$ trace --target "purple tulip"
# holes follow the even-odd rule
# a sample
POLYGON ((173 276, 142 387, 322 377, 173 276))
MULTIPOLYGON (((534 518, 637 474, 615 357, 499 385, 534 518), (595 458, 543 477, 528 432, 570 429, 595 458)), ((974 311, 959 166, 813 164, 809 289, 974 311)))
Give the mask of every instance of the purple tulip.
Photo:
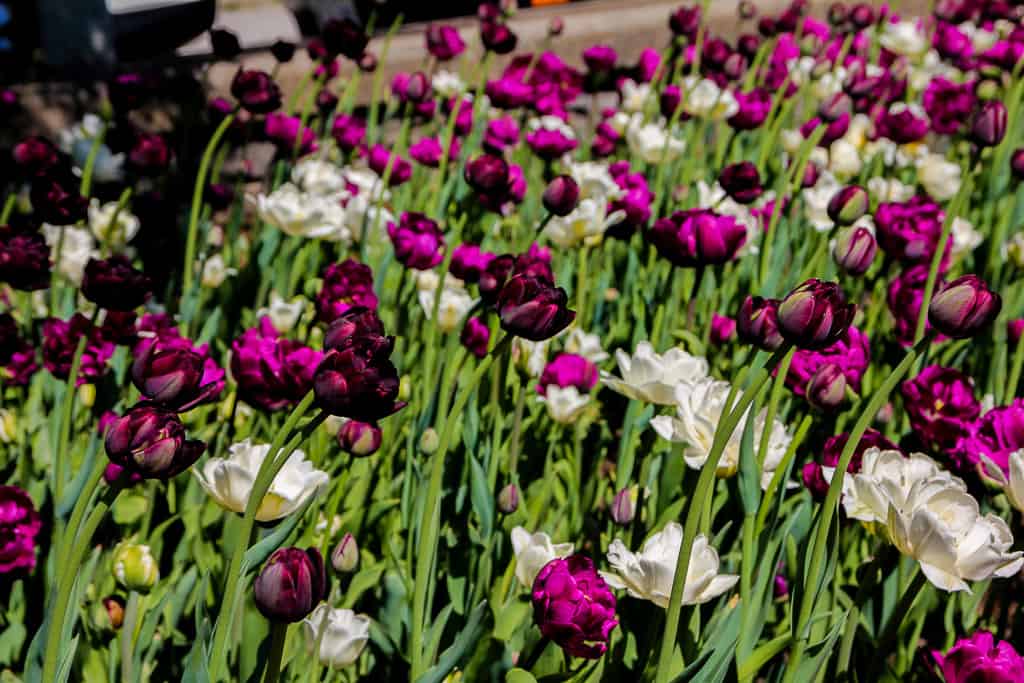
POLYGON ((369 37, 364 29, 349 18, 328 20, 322 27, 320 37, 327 52, 332 57, 342 55, 356 62, 363 55, 369 42, 369 37))
POLYGON ((270 621, 282 623, 296 623, 308 616, 320 601, 327 597, 327 581, 325 563, 319 551, 315 547, 304 550, 293 547, 276 549, 253 582, 253 596, 259 612, 270 621))
POLYGON ((466 181, 476 192, 486 195, 505 193, 509 178, 509 164, 501 157, 489 154, 485 154, 467 162, 464 171, 464 177, 466 181))
POLYGON ((16 486, 0 485, 0 575, 31 572, 35 568, 36 562, 37 537, 42 527, 42 521, 28 493, 16 486))
POLYGON ((80 195, 78 189, 78 181, 69 174, 52 172, 48 174, 36 176, 31 185, 30 198, 34 213, 40 221, 58 226, 70 225, 84 219, 87 215, 88 199, 80 195))
POLYGON ((570 138, 561 131, 548 129, 542 127, 527 134, 525 140, 531 150, 544 160, 551 161, 559 158, 577 148, 579 142, 574 138, 570 138))
POLYGON ((127 159, 129 166, 139 174, 147 176, 155 176, 164 173, 170 166, 173 154, 172 150, 163 136, 156 134, 139 133, 136 137, 134 144, 128 153, 127 159))
POLYGON ((339 114, 335 120, 331 130, 332 136, 339 146, 344 152, 349 153, 357 149, 363 141, 366 133, 366 126, 363 120, 354 116, 339 114))
POLYGON ((728 119, 729 126, 737 130, 753 130, 759 128, 766 120, 771 110, 773 98, 771 92, 764 88, 756 88, 749 92, 736 92, 735 97, 739 107, 738 112, 728 119))
POLYGON ((412 176, 412 166, 408 161, 396 154, 392 155, 383 145, 378 144, 369 150, 367 157, 367 165, 379 176, 383 178, 388 173, 387 185, 394 187, 406 183, 412 176))
POLYGON ((168 479, 188 469, 202 455, 206 445, 200 441, 186 439, 185 428, 176 414, 150 404, 140 403, 126 412, 124 416, 117 419, 107 430, 105 440, 106 452, 112 462, 130 472, 148 479, 168 479))
POLYGON ((584 50, 582 56, 583 60, 589 70, 594 73, 608 73, 614 70, 618 56, 617 50, 607 45, 594 45, 584 50))
POLYGON ((792 291, 779 303, 778 310, 779 330, 784 338, 800 348, 812 350, 825 348, 833 344, 845 333, 853 319, 856 309, 855 305, 847 302, 839 286, 835 283, 825 282, 813 278, 806 281, 792 291))
POLYGON ((700 208, 673 212, 671 217, 658 219, 646 236, 661 255, 676 266, 689 267, 723 264, 733 259, 746 240, 747 235, 746 228, 737 222, 733 216, 716 214, 713 210, 700 208))
POLYGON ((479 281, 482 273, 496 256, 492 253, 483 251, 478 244, 464 243, 454 248, 449 268, 449 272, 456 277, 468 283, 475 283, 479 281))
POLYGON ((748 161, 729 165, 722 169, 718 179, 719 183, 725 191, 732 199, 741 204, 750 204, 760 197, 763 191, 757 167, 748 161))
POLYGON ((982 147, 991 147, 999 144, 1005 136, 1008 123, 1008 113, 1004 104, 996 99, 984 103, 973 119, 971 127, 971 139, 978 145, 982 147))
POLYGON ((969 435, 981 413, 981 404, 975 396, 973 382, 970 377, 954 369, 932 365, 925 368, 913 379, 904 381, 901 386, 904 403, 914 434, 925 444, 944 450, 952 449, 960 439, 969 435))
POLYGON ((784 340, 779 330, 778 319, 778 307, 779 301, 775 299, 764 299, 760 297, 748 295, 744 300, 736 317, 738 335, 741 340, 767 351, 775 351, 781 346, 784 340))
POLYGON ((534 620, 543 635, 560 646, 571 656, 595 660, 606 652, 611 633, 618 624, 615 613, 616 599, 590 559, 583 555, 575 554, 565 558, 556 558, 543 567, 534 581, 531 597, 534 611, 534 620))
POLYGON ((406 404, 397 400, 399 389, 398 371, 388 358, 391 350, 390 345, 381 345, 378 338, 361 337, 357 339, 349 346, 341 350, 329 351, 314 373, 313 386, 317 404, 325 413, 371 423, 395 413, 406 404))
POLYGON ((312 153, 318 148, 315 130, 308 126, 304 126, 300 117, 275 112, 267 115, 264 124, 264 136, 276 145, 281 155, 289 157, 296 151, 299 157, 312 153))
POLYGON ((563 388, 574 387, 581 393, 588 393, 598 382, 598 368, 590 361, 581 355, 562 353, 546 365, 538 381, 537 390, 540 394, 545 395, 547 387, 553 385, 563 388))
MULTIPOLYGON (((921 264, 904 270, 889 285, 887 292, 887 305, 895 320, 895 334, 900 343, 905 346, 913 344, 920 310, 923 303, 925 285, 928 277, 929 266, 921 264)), ((945 284, 941 277, 936 283, 936 289, 940 289, 945 284)), ((926 320, 926 331, 932 330, 931 324, 926 320)), ((939 339, 945 338, 940 335, 939 339)))
POLYGON ((951 282, 933 296, 928 312, 928 320, 934 328, 949 337, 956 339, 963 339, 971 337, 994 320, 1001 310, 1001 296, 990 290, 987 284, 975 275, 965 275, 951 282))
POLYGON ((207 371, 207 359, 203 353, 192 348, 191 341, 181 338, 168 337, 164 338, 144 338, 133 350, 134 360, 131 367, 132 381, 141 394, 161 408, 176 412, 184 412, 219 395, 224 386, 223 373, 213 374, 207 371))
POLYGON ((5 282, 15 289, 25 291, 32 291, 47 288, 50 283, 50 249, 41 233, 20 232, 7 227, 0 227, 0 282, 5 282))
MULTIPOLYGON (((891 202, 879 204, 874 215, 879 246, 891 256, 907 264, 929 264, 940 240, 945 213, 936 203, 918 195, 905 202, 891 202)), ((950 245, 946 244, 942 262, 947 263, 950 245)))
POLYGON ((556 216, 567 216, 575 209, 579 202, 580 196, 580 188, 574 179, 567 175, 558 175, 549 183, 542 196, 542 202, 547 211, 556 216))
POLYGON ((295 406, 311 390, 313 373, 316 367, 323 358, 323 354, 304 345, 297 341, 281 338, 268 317, 260 318, 258 327, 247 330, 231 344, 231 372, 237 384, 239 397, 247 403, 269 411, 276 411, 295 406))
POLYGON ((471 317, 466 322, 460 335, 460 341, 465 348, 476 357, 480 359, 484 358, 487 354, 490 340, 490 330, 480 317, 471 317))
POLYGON ((833 194, 827 205, 827 212, 830 219, 838 225, 851 225, 865 215, 869 207, 869 199, 867 191, 862 186, 848 185, 833 194))
POLYGON ((951 455, 961 472, 976 466, 982 454, 989 458, 1002 469, 1004 473, 1009 472, 1009 456, 1024 447, 1024 399, 1016 398, 1008 405, 990 410, 972 425, 971 433, 959 439, 951 455))
POLYGON ((831 412, 837 410, 845 400, 847 384, 845 375, 840 367, 834 363, 827 363, 819 368, 811 377, 806 387, 805 394, 809 404, 815 408, 824 412, 831 412))
POLYGON ((985 631, 978 631, 969 637, 960 639, 947 653, 943 654, 936 650, 931 653, 936 665, 947 683, 992 683, 1024 680, 1024 659, 1008 641, 996 641, 992 633, 985 631))
POLYGON ((480 32, 481 41, 485 49, 500 55, 504 55, 511 52, 515 49, 518 39, 515 33, 510 30, 506 24, 495 21, 485 21, 481 23, 480 32))
POLYGON ((340 428, 337 437, 339 447, 344 451, 356 457, 364 457, 374 454, 379 448, 382 441, 382 431, 377 424, 348 419, 340 428))
POLYGON ((373 287, 373 273, 369 266, 350 259, 329 265, 322 276, 323 283, 315 301, 319 321, 330 323, 352 307, 360 306, 376 310, 378 303, 373 287))
POLYGON ((439 264, 444 258, 445 243, 444 236, 437 223, 424 214, 415 212, 404 212, 398 224, 388 223, 387 231, 395 250, 396 259, 407 267, 419 270, 427 270, 439 264))
POLYGON ((958 84, 938 76, 932 79, 922 95, 922 105, 930 119, 932 131, 941 134, 952 134, 958 132, 974 110, 978 101, 971 82, 958 84))
POLYGON ((465 50, 465 44, 455 26, 449 25, 428 24, 425 34, 427 51, 439 61, 448 61, 456 57, 465 50))
POLYGON ((82 294, 88 300, 103 308, 113 311, 130 311, 142 305, 150 297, 153 284, 152 278, 133 267, 128 259, 123 256, 114 256, 104 260, 90 259, 85 267, 81 287, 82 294))
POLYGON ((369 337, 378 338, 385 338, 385 328, 375 310, 360 306, 356 306, 348 309, 333 321, 326 330, 323 343, 325 351, 345 349, 353 345, 357 340, 369 337))
POLYGON ((863 226, 844 228, 838 235, 833 251, 833 256, 836 263, 842 270, 851 275, 862 275, 869 269, 874 259, 877 249, 877 244, 871 230, 863 226))
POLYGON ((520 131, 517 121, 512 116, 502 116, 488 122, 484 133, 483 146, 491 154, 500 155, 507 149, 514 147, 519 141, 520 131))
POLYGON ((730 317, 713 313, 711 322, 710 341, 714 346, 721 346, 731 341, 736 337, 737 329, 737 321, 730 317))
POLYGON ((556 335, 567 327, 575 319, 576 313, 567 307, 567 295, 564 289, 552 285, 543 278, 533 275, 524 274, 511 277, 501 289, 496 305, 503 329, 510 334, 535 342, 546 340, 556 335))
POLYGON ((23 177, 30 178, 45 172, 59 163, 60 158, 58 149, 48 139, 38 136, 32 136, 22 140, 15 145, 12 151, 12 159, 23 177))
MULTIPOLYGON (((805 464, 802 470, 802 478, 806 487, 817 500, 823 500, 827 494, 828 484, 822 473, 822 466, 834 468, 838 465, 841 454, 849 438, 849 433, 841 433, 827 439, 822 448, 821 462, 812 461, 805 464)), ((860 472, 863 454, 870 448, 877 448, 881 450, 900 450, 897 446, 884 437, 881 433, 869 428, 861 438, 856 447, 847 469, 848 473, 860 472)))
POLYGON ((85 337, 87 341, 81 357, 76 385, 96 380, 108 370, 106 364, 113 354, 115 345, 101 338, 98 329, 84 315, 76 314, 66 321, 51 317, 42 323, 42 354, 44 366, 50 373, 59 379, 66 380, 70 374, 74 356, 80 338, 85 337))
POLYGON ((282 103, 281 91, 271 76, 265 72, 257 70, 246 70, 240 68, 234 77, 231 84, 231 93, 241 107, 253 115, 267 114, 280 108, 282 103))
POLYGON ((919 141, 925 137, 929 130, 929 121, 923 116, 916 114, 912 108, 900 103, 896 103, 883 113, 876 122, 876 134, 880 137, 887 138, 898 144, 906 144, 919 141))
POLYGON ((844 376, 846 385, 856 392, 860 391, 862 379, 868 368, 870 361, 870 344, 867 335, 851 325, 845 333, 832 345, 820 350, 797 349, 792 358, 789 371, 786 378, 786 386, 790 388, 795 395, 810 398, 806 392, 811 379, 826 365, 834 365, 844 376))

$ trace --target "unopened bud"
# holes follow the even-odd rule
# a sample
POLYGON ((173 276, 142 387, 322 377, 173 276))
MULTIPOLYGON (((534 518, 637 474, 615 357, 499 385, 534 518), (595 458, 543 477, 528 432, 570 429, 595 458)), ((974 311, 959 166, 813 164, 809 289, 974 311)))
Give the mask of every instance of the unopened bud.
POLYGON ((79 385, 77 389, 79 402, 84 408, 90 408, 95 404, 96 396, 96 386, 92 383, 86 383, 79 385))
POLYGON ((976 144, 983 147, 989 147, 997 145, 1002 141, 1006 133, 1008 114, 1005 105, 996 99, 984 103, 972 122, 971 137, 976 144))
POLYGON ((827 206, 827 212, 831 220, 839 225, 851 225, 865 214, 869 207, 869 199, 868 192, 862 186, 850 185, 842 188, 833 195, 827 206))
POLYGON ((548 28, 548 35, 554 37, 561 35, 564 30, 564 20, 560 17, 553 17, 549 23, 548 28))
POLYGON ((346 533, 331 554, 331 562, 334 569, 340 573, 349 573, 353 572, 357 569, 359 562, 359 549, 356 541, 354 537, 351 533, 346 533))
POLYGON ((437 432, 432 428, 427 428, 422 434, 420 438, 419 445, 421 452, 427 455, 431 455, 436 452, 439 445, 439 437, 437 432))
POLYGON ((610 515, 615 523, 624 526, 629 524, 634 520, 636 509, 635 492, 629 488, 624 488, 619 491, 614 498, 610 511, 610 515))
POLYGON ((148 546, 134 543, 123 542, 114 548, 112 559, 113 573, 118 583, 128 590, 146 593, 154 586, 159 579, 159 571, 157 563, 148 546))
POLYGON ((850 226, 839 233, 833 251, 833 256, 836 263, 841 269, 852 275, 861 275, 869 269, 877 251, 877 243, 875 237, 868 228, 861 226, 850 226))
POLYGON ((365 457, 373 454, 379 449, 382 439, 382 431, 378 425, 354 420, 348 420, 340 428, 337 433, 338 445, 346 452, 357 457, 365 457))
POLYGON ((561 175, 556 177, 549 183, 542 196, 543 205, 549 212, 557 216, 566 216, 572 212, 579 203, 580 193, 580 188, 574 179, 567 175, 561 175))
POLYGON ((124 600, 120 597, 111 595, 102 599, 102 603, 109 621, 109 626, 114 630, 118 630, 122 626, 124 618, 125 604, 124 600))
POLYGON ((517 485, 510 483, 501 489, 498 495, 497 502, 498 509, 504 514, 508 515, 513 513, 517 510, 519 503, 519 491, 517 485))
POLYGON ((846 378, 839 366, 833 363, 829 363, 822 366, 811 376, 806 389, 806 396, 809 403, 820 410, 827 412, 837 409, 845 399, 847 382, 846 378))

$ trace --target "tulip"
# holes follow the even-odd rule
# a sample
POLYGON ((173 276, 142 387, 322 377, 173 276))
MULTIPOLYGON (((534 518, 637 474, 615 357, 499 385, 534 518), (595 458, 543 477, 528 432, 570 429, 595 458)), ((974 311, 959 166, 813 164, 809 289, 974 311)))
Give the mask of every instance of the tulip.
POLYGON ((40 221, 57 226, 71 225, 86 218, 88 207, 88 199, 79 195, 76 179, 61 174, 37 175, 31 184, 30 197, 34 212, 40 221))
POLYGON ((159 581, 159 570, 156 559, 152 555, 149 546, 126 542, 121 542, 114 548, 111 559, 114 576, 119 584, 128 590, 146 594, 159 581))
POLYGON ((316 307, 319 320, 330 323, 352 307, 377 308, 378 302, 373 286, 373 273, 369 266, 350 259, 329 265, 322 276, 323 283, 316 299, 316 307))
POLYGON ((325 332, 323 344, 325 351, 340 350, 352 345, 356 339, 367 337, 382 337, 386 334, 383 324, 375 310, 360 306, 354 306, 343 313, 330 324, 325 332))
POLYGON ((628 488, 622 488, 614 497, 610 510, 610 516, 615 523, 621 526, 626 526, 633 522, 636 512, 636 502, 634 492, 628 488))
POLYGON ((828 98, 819 106, 818 113, 819 117, 823 120, 830 123, 850 114, 852 109, 852 100, 846 93, 840 92, 828 98))
POLYGON ((142 403, 130 409, 110 426, 105 437, 106 452, 111 461, 127 470, 144 478, 168 479, 188 469, 202 455, 206 445, 200 441, 186 439, 184 426, 175 413, 142 403))
POLYGON ((745 161, 724 167, 719 176, 719 183, 725 191, 732 199, 741 204, 749 204, 753 202, 762 194, 763 189, 757 167, 749 161, 745 161))
POLYGON ((355 572, 358 566, 360 558, 358 545, 354 536, 350 533, 345 533, 342 539, 335 547, 330 556, 332 566, 336 572, 342 574, 355 572))
POLYGON ((1024 180, 1024 148, 1019 148, 1012 153, 1010 160, 1011 171, 1016 179, 1020 180, 1024 180))
POLYGON ((481 23, 480 34, 481 40, 486 50, 493 52, 499 55, 504 55, 512 52, 515 48, 518 40, 516 34, 511 31, 506 24, 495 21, 485 21, 481 23))
POLYGON ((397 370, 387 357, 391 347, 382 348, 371 340, 357 339, 348 349, 329 351, 315 371, 313 384, 317 405, 326 413, 372 423, 401 409, 406 404, 398 401, 399 381, 397 370))
POLYGON ((270 621, 281 623, 295 623, 307 617, 319 602, 326 597, 327 583, 324 562, 318 550, 314 548, 303 550, 293 547, 279 549, 272 554, 253 583, 253 595, 259 612, 270 621))
POLYGON ((75 383, 80 385, 100 377, 106 372, 106 364, 115 351, 115 345, 101 336, 100 330, 84 315, 76 313, 67 321, 54 318, 48 319, 42 325, 43 340, 42 347, 43 366, 52 374, 61 379, 67 379, 70 374, 76 349, 80 339, 84 336, 87 340, 80 360, 79 373, 75 383))
POLYGON ((595 660, 606 652, 611 633, 618 624, 615 614, 616 598, 587 556, 576 554, 565 559, 555 558, 543 567, 533 583, 531 596, 534 612, 534 620, 543 635, 560 646, 571 656, 595 660))
POLYGON ((1024 680, 1024 659, 1009 641, 997 641, 991 632, 979 631, 969 637, 959 639, 949 651, 943 654, 936 650, 931 653, 936 665, 947 683, 975 683, 1024 680))
POLYGON ((618 56, 617 51, 612 47, 605 45, 594 45, 584 50, 582 57, 584 62, 589 70, 594 73, 609 73, 614 69, 618 56))
POLYGON ((460 341, 465 348, 476 357, 482 359, 487 355, 490 338, 490 330, 480 317, 472 317, 467 320, 460 335, 460 341))
POLYGON ((394 246, 396 259, 407 267, 419 270, 427 270, 437 265, 443 260, 445 245, 444 235, 437 223, 424 214, 416 212, 404 212, 398 224, 388 223, 387 232, 394 246))
POLYGON ((840 367, 833 363, 827 363, 819 368, 812 376, 806 387, 805 394, 808 401, 813 407, 826 412, 834 411, 842 404, 845 398, 847 384, 845 375, 840 367))
POLYGON ((281 40, 277 40, 270 48, 271 53, 279 64, 289 63, 292 60, 296 51, 296 45, 292 42, 281 40))
POLYGON ((852 226, 839 231, 833 251, 833 257, 837 265, 850 275, 862 275, 869 269, 874 259, 877 249, 877 243, 871 230, 862 226, 852 226))
POLYGON ((479 281, 483 272, 496 255, 482 250, 478 244, 464 243, 455 247, 449 267, 451 274, 467 283, 475 283, 479 281))
POLYGON ((39 136, 32 136, 18 142, 12 150, 12 159, 19 168, 21 175, 27 178, 34 177, 57 165, 60 159, 58 149, 48 140, 39 136))
POLYGON ((6 282, 14 289, 26 291, 38 290, 48 287, 50 282, 50 249, 43 235, 38 233, 20 233, 10 229, 0 227, 0 282, 6 282))
POLYGON ((232 32, 224 29, 211 29, 209 32, 209 37, 213 54, 218 60, 227 61, 231 61, 241 54, 242 50, 238 37, 232 32))
POLYGON ((428 24, 425 34, 427 50, 433 57, 442 62, 451 60, 463 52, 466 46, 456 27, 449 25, 428 24))
POLYGON ((26 491, 16 486, 2 485, 0 489, 0 577, 17 572, 29 572, 35 568, 36 562, 37 537, 42 527, 42 521, 31 498, 26 491))
POLYGON ((789 293, 779 304, 777 312, 780 332, 784 338, 800 348, 811 350, 826 348, 836 342, 846 331, 853 319, 856 309, 855 304, 848 304, 838 284, 825 282, 811 278, 789 293))
POLYGON ((313 371, 322 358, 322 354, 296 341, 280 337, 269 316, 260 317, 258 327, 247 330, 231 345, 231 372, 238 386, 239 397, 247 403, 271 411, 279 410, 296 405, 311 389, 313 371))
POLYGON ((973 119, 971 126, 971 139, 981 147, 991 147, 999 144, 1006 134, 1008 113, 1004 104, 996 99, 984 103, 973 119))
POLYGON ((1000 295, 990 290, 987 284, 975 275, 965 275, 951 282, 933 296, 928 312, 928 320, 935 329, 949 337, 956 339, 965 339, 973 336, 993 321, 1000 312, 1002 303, 1000 295))
POLYGON ((467 183, 476 191, 485 195, 491 195, 504 192, 507 187, 509 178, 509 164, 499 156, 484 154, 468 162, 464 171, 464 177, 467 183))
POLYGON ((509 483, 499 491, 497 502, 497 506, 500 512, 507 515, 513 513, 517 510, 519 503, 519 488, 513 483, 509 483))
POLYGON ((338 443, 342 450, 356 457, 364 457, 374 454, 379 448, 382 441, 382 433, 380 427, 374 423, 361 422, 356 420, 347 420, 339 430, 337 436, 338 443))
POLYGON ((101 307, 113 311, 130 311, 142 305, 150 296, 153 283, 151 278, 133 267, 127 258, 119 255, 100 261, 91 258, 85 268, 81 288, 84 297, 101 307))
POLYGON ((737 315, 737 333, 741 340, 767 351, 774 351, 782 345, 783 337, 779 330, 778 319, 778 307, 779 301, 775 299, 766 299, 748 295, 744 300, 737 315))
POLYGON ((309 651, 316 650, 319 663, 339 670, 357 663, 370 637, 371 619, 365 615, 355 613, 349 609, 335 609, 324 603, 317 606, 310 616, 303 621, 303 630, 309 651))
POLYGON ((408 161, 397 154, 392 154, 382 145, 378 144, 369 150, 367 157, 367 164, 379 177, 387 176, 389 186, 394 187, 405 183, 411 178, 412 166, 408 161))
POLYGON ((669 18, 669 26, 671 31, 675 36, 684 37, 691 41, 695 40, 701 21, 701 8, 698 4, 691 7, 683 6, 677 9, 669 18))
POLYGON ((575 319, 576 313, 567 308, 567 295, 564 289, 553 286, 543 279, 533 275, 515 275, 501 288, 496 305, 501 321, 502 328, 510 334, 535 342, 546 340, 554 336, 563 330, 575 319))
POLYGON ((282 103, 281 92, 271 76, 263 71, 255 70, 246 70, 240 68, 234 77, 231 84, 231 93, 242 107, 252 114, 267 114, 280 108, 282 103))
POLYGON ((571 176, 561 175, 556 177, 549 183, 542 196, 543 205, 551 214, 561 217, 567 216, 575 209, 579 202, 580 194, 580 187, 571 176))
POLYGON ((184 412, 218 394, 223 388, 223 382, 203 381, 210 379, 205 376, 205 359, 201 353, 178 346, 163 347, 157 340, 147 339, 138 345, 134 351, 135 358, 131 367, 132 380, 137 389, 147 398, 163 408, 177 412, 184 412))
POLYGON ((718 214, 708 209, 691 209, 674 212, 671 217, 659 219, 648 233, 648 237, 661 255, 677 266, 688 267, 723 264, 733 259, 746 240, 747 235, 746 228, 730 215, 718 214))
POLYGON ((827 207, 827 212, 830 219, 838 225, 851 225, 863 216, 869 208, 869 201, 868 192, 862 187, 854 185, 843 187, 830 198, 827 207))
POLYGON ((354 61, 358 60, 364 53, 369 41, 369 37, 364 29, 349 18, 328 20, 323 26, 321 32, 321 37, 325 49, 331 57, 342 55, 354 61))
POLYGON ((172 151, 166 140, 161 135, 140 133, 136 137, 134 145, 128 153, 127 159, 130 166, 137 172, 143 175, 150 176, 158 175, 166 171, 171 162, 172 151))

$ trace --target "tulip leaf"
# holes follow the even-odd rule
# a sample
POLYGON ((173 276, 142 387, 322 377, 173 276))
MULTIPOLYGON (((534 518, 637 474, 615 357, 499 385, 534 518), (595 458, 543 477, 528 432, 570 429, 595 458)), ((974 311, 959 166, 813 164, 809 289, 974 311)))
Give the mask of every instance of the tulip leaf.
POLYGON ((505 678, 505 683, 537 683, 537 679, 530 673, 520 668, 514 668, 507 672, 505 678))
POLYGON ((261 566, 271 554, 281 546, 294 530, 302 519, 316 497, 314 494, 297 510, 275 528, 273 532, 251 547, 246 551, 243 562, 243 575, 261 566))
MULTIPOLYGON (((761 495, 761 478, 755 454, 754 437, 754 426, 759 406, 756 402, 748 413, 741 439, 739 465, 738 487, 740 495, 740 500, 744 513, 749 516, 757 513, 761 495)), ((765 425, 764 429, 769 430, 770 426, 765 425)))
POLYGON ((470 474, 471 496, 472 506, 480 521, 481 535, 484 539, 489 538, 493 530, 494 518, 494 496, 489 486, 486 473, 475 457, 470 454, 469 458, 471 470, 470 474))
POLYGON ((57 516, 63 518, 68 516, 78 499, 92 472, 99 445, 99 433, 94 430, 91 436, 84 461, 79 465, 77 475, 70 484, 66 493, 60 502, 56 511, 57 516))
POLYGON ((416 683, 439 683, 460 664, 468 653, 471 646, 475 644, 482 634, 484 629, 483 621, 487 611, 487 601, 483 600, 471 612, 465 626, 456 637, 452 645, 441 654, 437 663, 416 680, 416 683))

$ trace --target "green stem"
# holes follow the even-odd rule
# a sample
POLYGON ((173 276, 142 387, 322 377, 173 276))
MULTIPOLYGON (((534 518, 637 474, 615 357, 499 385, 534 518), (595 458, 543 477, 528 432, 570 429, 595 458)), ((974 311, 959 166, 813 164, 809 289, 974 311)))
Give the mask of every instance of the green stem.
POLYGON ((1003 395, 1008 399, 1015 397, 1017 394, 1017 389, 1024 364, 1024 332, 1016 343, 1011 369, 1005 391, 1003 395))
MULTIPOLYGON (((657 664, 655 683, 665 683, 669 681, 671 664, 679 626, 683 595, 692 549, 706 502, 713 493, 717 466, 727 444, 747 409, 759 393, 770 375, 763 367, 756 369, 749 385, 735 405, 730 401, 725 405, 734 407, 720 419, 709 455, 701 470, 695 492, 688 511, 673 580, 671 596, 666 614, 666 623, 657 664)), ((789 345, 785 344, 769 359, 768 366, 773 368, 790 351, 789 345)))
POLYGON ((17 194, 11 191, 8 195, 3 205, 2 212, 0 212, 0 225, 5 225, 8 223, 10 216, 17 201, 17 194))
POLYGON ((89 197, 91 190, 91 185, 97 156, 105 138, 107 127, 104 122, 93 141, 83 169, 79 192, 82 197, 89 197))
POLYGON ((193 287, 194 275, 194 264, 199 220, 203 203, 203 194, 213 155, 227 130, 235 118, 235 112, 225 117, 215 131, 203 153, 194 186, 186 242, 185 259, 183 271, 183 279, 182 298, 189 296, 193 287))
MULTIPOLYGON (((872 668, 879 672, 885 663, 904 618, 908 616, 914 603, 928 583, 926 575, 915 567, 915 574, 911 583, 902 594, 899 601, 891 613, 879 639, 877 650, 881 655, 875 659, 872 668)), ((881 680, 881 676, 872 678, 872 680, 881 680)))
POLYGON ((758 471, 762 469, 769 445, 772 428, 785 385, 785 381, 789 371, 792 359, 795 353, 795 349, 791 349, 781 360, 773 383, 766 412, 763 432, 761 438, 757 455, 758 471))
POLYGON ((845 474, 858 444, 870 424, 897 384, 910 369, 925 346, 931 343, 930 334, 918 342, 871 397, 852 430, 835 469, 821 513, 812 547, 809 569, 805 576, 806 594, 802 601, 800 612, 793 631, 795 642, 783 683, 792 683, 806 647, 809 634, 808 628, 816 601, 820 576, 827 549, 829 531, 838 503, 845 474))
POLYGON ((120 639, 121 663, 121 683, 135 683, 133 672, 134 657, 133 652, 133 644, 137 619, 139 610, 140 595, 137 591, 131 590, 129 595, 124 614, 124 620, 121 628, 120 639))
POLYGON ((284 647, 287 637, 288 624, 273 622, 271 628, 271 639, 268 660, 263 679, 264 683, 276 683, 280 680, 281 666, 284 647))
MULTIPOLYGON (((65 388, 60 415, 60 428, 58 434, 57 448, 54 453, 54 492, 55 500, 60 501, 64 485, 65 464, 73 417, 74 401, 77 389, 77 380, 86 344, 88 340, 88 335, 82 335, 77 343, 65 388)), ((94 326, 100 309, 96 308, 92 316, 89 326, 94 326)))

